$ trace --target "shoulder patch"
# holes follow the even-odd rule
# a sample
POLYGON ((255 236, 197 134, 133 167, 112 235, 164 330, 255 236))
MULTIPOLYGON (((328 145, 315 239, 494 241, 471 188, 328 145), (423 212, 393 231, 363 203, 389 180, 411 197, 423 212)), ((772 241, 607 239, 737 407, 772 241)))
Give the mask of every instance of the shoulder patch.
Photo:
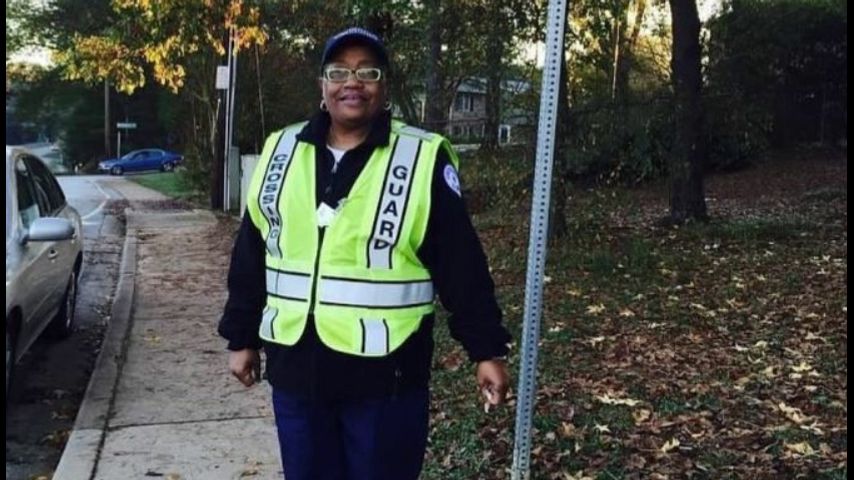
POLYGON ((456 170, 452 165, 449 164, 445 166, 443 174, 445 181, 449 188, 461 197, 461 186, 460 182, 459 177, 456 170))

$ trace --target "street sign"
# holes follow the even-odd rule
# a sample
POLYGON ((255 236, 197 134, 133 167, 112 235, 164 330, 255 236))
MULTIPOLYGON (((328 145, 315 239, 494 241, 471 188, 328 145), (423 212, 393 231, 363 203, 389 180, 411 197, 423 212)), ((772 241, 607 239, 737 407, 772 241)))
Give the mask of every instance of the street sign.
POLYGON ((137 128, 137 124, 134 122, 120 122, 116 124, 116 127, 120 129, 133 129, 137 128))
POLYGON ((228 90, 230 85, 230 70, 228 66, 217 66, 215 85, 217 90, 228 90))

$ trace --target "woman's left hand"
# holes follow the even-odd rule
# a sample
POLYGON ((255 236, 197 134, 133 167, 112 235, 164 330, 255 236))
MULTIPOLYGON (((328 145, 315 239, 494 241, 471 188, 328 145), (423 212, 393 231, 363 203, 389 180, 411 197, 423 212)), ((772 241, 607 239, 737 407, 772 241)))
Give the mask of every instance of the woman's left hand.
POLYGON ((477 369, 476 376, 478 385, 486 400, 487 404, 492 405, 498 405, 504 402, 509 385, 509 376, 507 370, 506 363, 502 360, 497 359, 493 360, 482 361, 477 364, 477 369))

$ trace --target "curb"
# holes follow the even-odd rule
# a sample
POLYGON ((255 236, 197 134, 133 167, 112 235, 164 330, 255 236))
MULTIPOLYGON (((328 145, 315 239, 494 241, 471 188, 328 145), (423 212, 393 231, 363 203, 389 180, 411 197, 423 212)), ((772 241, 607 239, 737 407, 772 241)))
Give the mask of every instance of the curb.
POLYGON ((113 405, 120 372, 126 358, 127 342, 130 331, 134 294, 137 257, 137 242, 136 233, 129 222, 131 209, 125 209, 125 217, 128 221, 126 228, 126 234, 116 292, 112 305, 110 319, 98 356, 72 431, 53 476, 53 480, 77 480, 94 478, 113 405))

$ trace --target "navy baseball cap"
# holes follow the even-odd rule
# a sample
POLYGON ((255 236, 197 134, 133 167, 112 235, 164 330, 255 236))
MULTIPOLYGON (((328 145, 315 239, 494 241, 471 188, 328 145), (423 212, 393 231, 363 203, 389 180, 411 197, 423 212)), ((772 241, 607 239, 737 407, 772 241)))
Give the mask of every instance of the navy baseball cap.
POLYGON ((366 46, 372 50, 377 57, 382 67, 388 66, 389 62, 388 54, 382 41, 376 34, 365 29, 357 27, 351 27, 335 34, 327 40, 323 53, 321 61, 321 68, 327 64, 338 50, 343 46, 353 44, 360 44, 366 46))

